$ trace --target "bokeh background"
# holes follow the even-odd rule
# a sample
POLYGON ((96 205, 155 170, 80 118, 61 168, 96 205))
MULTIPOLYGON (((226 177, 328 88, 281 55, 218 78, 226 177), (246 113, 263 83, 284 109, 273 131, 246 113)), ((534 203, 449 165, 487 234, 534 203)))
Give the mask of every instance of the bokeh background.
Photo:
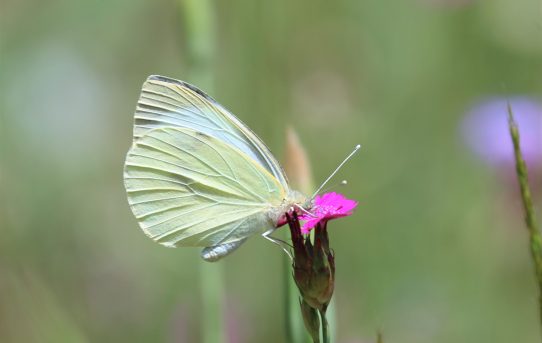
MULTIPOLYGON (((207 324, 202 312, 202 262, 197 249, 166 249, 144 237, 128 207, 122 181, 123 158, 131 143, 133 113, 142 83, 149 74, 161 74, 199 84, 258 133, 280 159, 284 157, 286 125, 294 126, 311 159, 316 182, 323 179, 358 142, 364 149, 337 176, 350 182, 339 191, 360 202, 356 215, 330 223, 332 245, 336 252, 337 274, 335 301, 336 343, 374 342, 376 331, 382 330, 386 342, 408 343, 457 342, 539 342, 537 294, 518 194, 508 150, 503 107, 486 105, 516 100, 531 108, 515 115, 531 118, 519 129, 531 136, 529 161, 539 219, 541 186, 542 2, 538 0, 413 0, 409 1, 355 0, 194 1, 140 0, 80 1, 64 0, 34 1, 2 0, 0 10, 0 342, 199 342, 207 324), (488 106, 494 114, 483 120, 469 118, 488 106), (207 3, 203 12, 193 9, 207 3)), ((221 285, 228 342, 284 342, 283 252, 257 237, 221 263, 223 281, 221 285)))

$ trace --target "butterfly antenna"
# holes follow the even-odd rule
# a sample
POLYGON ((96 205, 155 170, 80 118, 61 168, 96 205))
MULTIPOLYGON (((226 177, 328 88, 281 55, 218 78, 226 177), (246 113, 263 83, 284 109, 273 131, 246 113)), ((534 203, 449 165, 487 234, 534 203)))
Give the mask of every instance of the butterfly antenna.
POLYGON ((331 174, 322 184, 314 193, 311 198, 312 200, 332 178, 348 160, 362 147, 358 144, 354 149, 339 165, 331 174))

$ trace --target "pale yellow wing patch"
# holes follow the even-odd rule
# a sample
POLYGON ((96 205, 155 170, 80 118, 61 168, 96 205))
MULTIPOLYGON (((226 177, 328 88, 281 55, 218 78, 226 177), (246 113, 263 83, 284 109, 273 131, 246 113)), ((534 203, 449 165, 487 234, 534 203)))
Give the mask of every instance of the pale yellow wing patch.
POLYGON ((279 206, 285 196, 286 191, 273 175, 240 150, 216 138, 200 132, 184 128, 164 128, 148 131, 136 140, 127 155, 124 172, 124 180, 130 206, 144 232, 153 239, 167 246, 210 246, 237 241, 257 233, 261 233, 273 227, 273 223, 269 219, 267 213, 271 208, 279 206))

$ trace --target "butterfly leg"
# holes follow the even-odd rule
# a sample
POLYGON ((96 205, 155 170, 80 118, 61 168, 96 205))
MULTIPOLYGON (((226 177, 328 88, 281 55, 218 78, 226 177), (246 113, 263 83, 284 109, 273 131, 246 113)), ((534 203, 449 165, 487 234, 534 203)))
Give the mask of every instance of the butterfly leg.
POLYGON ((293 262, 293 258, 290 252, 287 247, 291 246, 286 242, 282 240, 268 236, 275 230, 274 228, 269 230, 262 234, 263 237, 273 243, 279 246, 287 255, 290 259, 293 262))

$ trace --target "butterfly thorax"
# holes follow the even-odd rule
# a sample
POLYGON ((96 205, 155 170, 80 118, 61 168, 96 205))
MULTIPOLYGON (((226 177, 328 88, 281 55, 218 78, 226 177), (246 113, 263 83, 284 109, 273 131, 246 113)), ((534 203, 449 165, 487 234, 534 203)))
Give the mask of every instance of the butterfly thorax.
POLYGON ((294 190, 290 190, 285 198, 279 206, 275 206, 271 207, 267 213, 271 221, 275 227, 279 227, 287 223, 286 213, 296 212, 299 216, 305 211, 309 211, 312 205, 310 200, 306 195, 298 191, 294 190))

